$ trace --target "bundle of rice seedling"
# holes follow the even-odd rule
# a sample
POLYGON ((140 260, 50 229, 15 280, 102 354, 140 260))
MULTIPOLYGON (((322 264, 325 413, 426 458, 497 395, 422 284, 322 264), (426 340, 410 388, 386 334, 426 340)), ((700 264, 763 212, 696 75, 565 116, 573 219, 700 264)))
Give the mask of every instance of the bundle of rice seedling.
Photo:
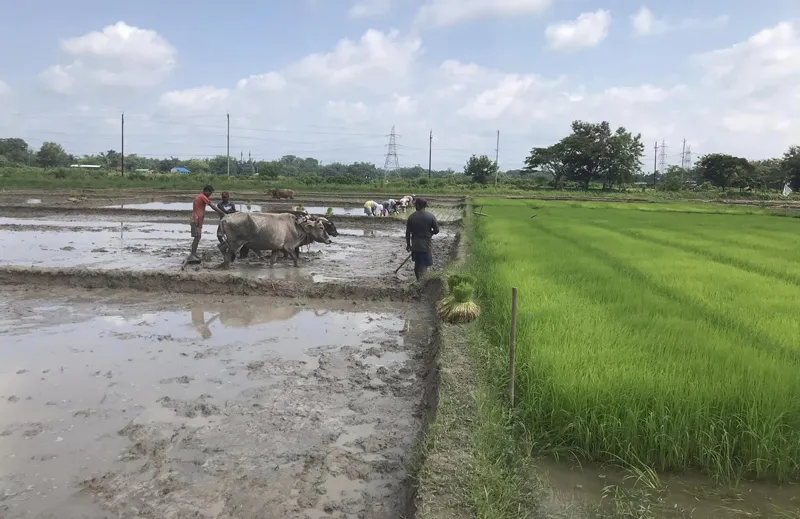
POLYGON ((328 217, 333 216, 334 212, 332 207, 328 207, 326 211, 326 217, 328 217))
POLYGON ((447 277, 448 293, 441 300, 437 302, 436 307, 437 312, 441 315, 443 315, 444 309, 449 306, 454 302, 453 291, 456 286, 465 283, 471 286, 474 285, 474 278, 468 274, 456 273, 447 277))
POLYGON ((305 211, 304 205, 301 203, 302 204, 298 204, 294 209, 295 211, 299 211, 301 212, 305 211))
POLYGON ((249 200, 247 200, 246 203, 246 208, 249 210, 247 211, 251 211, 252 207, 251 201, 249 200))
POLYGON ((441 300, 437 305, 437 311, 442 319, 450 323, 454 324, 469 323, 480 315, 480 308, 472 299, 474 289, 470 283, 462 282, 453 287, 450 294, 441 300))
POLYGON ((460 284, 465 283, 474 286, 475 281, 474 277, 467 274, 456 273, 449 276, 447 281, 448 285, 448 289, 451 293, 455 287, 460 284))

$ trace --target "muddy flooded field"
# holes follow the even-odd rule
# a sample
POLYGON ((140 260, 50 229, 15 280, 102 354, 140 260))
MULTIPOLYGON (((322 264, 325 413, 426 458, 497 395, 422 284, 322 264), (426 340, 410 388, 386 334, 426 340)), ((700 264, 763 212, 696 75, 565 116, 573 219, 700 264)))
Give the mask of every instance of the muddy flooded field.
POLYGON ((409 505, 408 462, 426 413, 428 370, 435 354, 434 325, 425 307, 351 301, 287 301, 262 298, 168 297, 142 293, 15 290, 5 293, 9 303, 0 310, 0 409, 0 518, 124 517, 165 518, 192 517, 247 518, 402 517, 409 505))
MULTIPOLYGON (((77 267, 92 269, 133 269, 137 270, 180 269, 191 243, 187 224, 172 220, 146 222, 120 216, 116 222, 111 214, 102 219, 74 213, 68 218, 53 215, 37 218, 0 217, 0 266, 77 267)), ((339 234, 330 245, 316 244, 302 248, 299 268, 295 268, 289 259, 280 258, 274 267, 268 267, 268 252, 261 257, 252 253, 244 260, 236 260, 229 271, 242 276, 272 279, 286 279, 317 282, 323 280, 388 279, 406 257, 403 222, 388 219, 380 228, 359 226, 357 222, 339 222, 339 234)), ((209 217, 208 225, 204 226, 199 252, 204 263, 186 268, 195 271, 217 270, 223 258, 217 247, 216 222, 209 217)), ((455 240, 456 230, 444 227, 435 241, 434 255, 437 269, 445 265, 455 240)))

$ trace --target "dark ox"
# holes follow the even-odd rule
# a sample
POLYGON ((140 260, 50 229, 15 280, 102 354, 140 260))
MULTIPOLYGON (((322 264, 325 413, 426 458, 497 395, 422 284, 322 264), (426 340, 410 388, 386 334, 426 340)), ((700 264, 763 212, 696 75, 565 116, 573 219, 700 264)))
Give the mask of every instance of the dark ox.
POLYGON ((267 192, 274 198, 281 199, 285 198, 290 199, 294 199, 295 191, 290 189, 272 189, 267 192))
POLYGON ((224 267, 228 267, 243 246, 256 251, 271 250, 270 267, 274 266, 278 251, 282 251, 293 260, 294 266, 298 268, 298 257, 296 252, 302 244, 314 242, 330 244, 331 240, 325 229, 323 222, 305 217, 300 217, 287 213, 234 213, 224 217, 220 224, 225 244, 219 244, 224 256, 224 267))
MULTIPOLYGON (((338 237, 338 231, 334 223, 328 219, 321 216, 311 215, 304 211, 292 211, 288 210, 283 212, 285 213, 292 214, 300 218, 304 217, 310 220, 323 222, 322 223, 329 236, 334 237, 338 237)), ((307 237, 307 240, 295 249, 295 253, 299 258, 300 251, 300 247, 308 245, 314 241, 307 237)), ((243 246, 241 250, 240 258, 247 258, 249 250, 247 246, 243 246)), ((283 258, 289 257, 287 253, 283 251, 283 258)))

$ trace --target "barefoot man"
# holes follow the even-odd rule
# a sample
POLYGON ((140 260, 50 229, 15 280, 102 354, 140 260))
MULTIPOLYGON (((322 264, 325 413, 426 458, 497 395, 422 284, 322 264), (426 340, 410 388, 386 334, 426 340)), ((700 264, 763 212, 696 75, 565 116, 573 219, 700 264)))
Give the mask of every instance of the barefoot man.
POLYGON ((215 189, 210 185, 206 185, 201 193, 194 199, 191 219, 190 223, 191 235, 193 239, 190 255, 184 263, 184 267, 188 261, 192 259, 199 261, 201 260, 197 255, 197 250, 202 234, 202 230, 206 209, 206 205, 210 207, 222 217, 226 214, 209 199, 215 189))
POLYGON ((432 236, 439 233, 439 225, 434 215, 426 210, 427 202, 424 198, 415 198, 414 203, 416 211, 410 215, 407 220, 406 233, 407 251, 411 253, 414 264, 414 270, 417 281, 424 275, 428 268, 433 265, 432 250, 432 236))

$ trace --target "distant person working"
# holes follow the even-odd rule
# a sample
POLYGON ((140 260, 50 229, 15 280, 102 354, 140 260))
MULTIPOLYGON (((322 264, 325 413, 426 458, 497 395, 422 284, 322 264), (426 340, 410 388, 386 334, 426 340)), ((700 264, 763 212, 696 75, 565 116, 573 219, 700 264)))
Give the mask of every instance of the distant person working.
POLYGON ((416 198, 414 201, 416 211, 407 218, 406 235, 407 251, 411 253, 416 279, 419 280, 433 264, 432 249, 432 236, 439 233, 439 225, 434 215, 426 210, 427 202, 424 198, 416 198))
POLYGON ((207 205, 222 217, 226 214, 210 200, 210 196, 213 194, 214 190, 211 185, 207 185, 203 188, 203 192, 197 195, 194 200, 192 214, 190 223, 191 235, 193 239, 190 254, 186 261, 201 261, 197 254, 197 250, 202 234, 202 229, 207 205))

